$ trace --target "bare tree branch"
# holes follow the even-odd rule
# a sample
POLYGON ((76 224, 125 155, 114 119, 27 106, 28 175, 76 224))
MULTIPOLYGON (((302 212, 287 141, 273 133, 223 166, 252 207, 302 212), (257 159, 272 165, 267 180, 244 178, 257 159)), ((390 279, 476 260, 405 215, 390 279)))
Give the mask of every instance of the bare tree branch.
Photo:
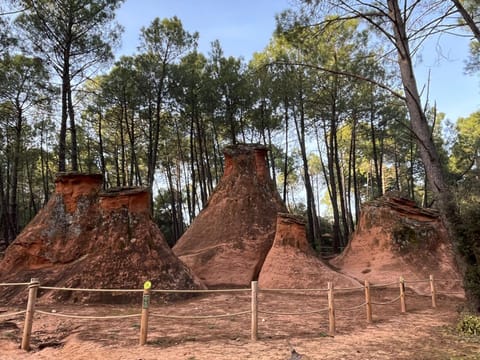
POLYGON ((452 0, 459 13, 460 13, 466 23, 470 28, 476 39, 480 42, 480 30, 473 19, 463 6, 461 2, 458 0, 452 0))
POLYGON ((370 83, 379 87, 387 91, 396 97, 404 101, 406 100, 405 96, 394 90, 390 88, 390 87, 372 79, 357 74, 344 71, 331 69, 316 65, 309 64, 298 62, 294 62, 276 61, 266 65, 269 66, 273 65, 292 66, 297 66, 314 69, 325 72, 338 75, 356 79, 370 83))

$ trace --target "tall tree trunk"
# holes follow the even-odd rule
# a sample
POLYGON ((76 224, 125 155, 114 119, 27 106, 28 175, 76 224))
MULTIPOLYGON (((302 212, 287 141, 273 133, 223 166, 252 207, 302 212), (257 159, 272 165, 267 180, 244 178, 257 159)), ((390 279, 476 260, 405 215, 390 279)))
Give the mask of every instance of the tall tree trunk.
POLYGON ((451 229, 450 225, 458 223, 459 219, 458 214, 458 210, 451 191, 446 182, 438 153, 435 146, 421 102, 413 69, 410 49, 406 32, 405 23, 399 7, 398 0, 387 0, 389 13, 395 37, 395 42, 397 50, 399 66, 412 128, 422 161, 425 167, 430 187, 436 199, 437 206, 449 222, 449 228, 451 229))
POLYGON ((212 123, 213 135, 213 140, 214 160, 213 158, 214 164, 215 178, 215 182, 218 183, 220 179, 220 175, 223 171, 223 158, 220 153, 220 147, 218 130, 214 120, 215 116, 214 112, 211 112, 212 123))
POLYGON ((122 187, 127 185, 126 162, 126 148, 125 139, 124 120, 126 123, 125 114, 125 108, 123 104, 121 107, 121 112, 118 117, 118 128, 120 139, 120 163, 121 183, 122 187))
POLYGON ((375 198, 382 195, 382 183, 380 174, 379 169, 379 165, 377 143, 376 134, 374 122, 375 115, 375 111, 373 95, 373 85, 372 88, 372 92, 370 108, 370 117, 369 121, 370 127, 370 133, 372 145, 372 154, 374 163, 375 179, 374 186, 372 183, 373 198, 375 198))
MULTIPOLYGON (((163 105, 163 92, 165 84, 167 65, 166 59, 164 59, 161 65, 162 73, 157 85, 157 92, 155 100, 155 111, 153 114, 150 104, 149 109, 150 120, 149 133, 148 165, 147 176, 148 186, 153 187, 153 186, 158 159, 158 153, 161 124, 161 112, 163 105)), ((150 198, 151 206, 151 211, 153 211, 153 192, 151 192, 151 200, 150 198)))
MULTIPOLYGON (((355 213, 356 217, 355 215, 356 221, 359 217, 360 213, 360 198, 358 182, 357 174, 356 155, 356 147, 357 125, 358 121, 356 117, 354 117, 353 121, 351 137, 351 147, 350 151, 351 165, 354 195, 355 213)), ((353 217, 351 215, 352 221, 351 225, 353 231, 355 224, 353 221, 353 217)))
POLYGON ((303 94, 300 94, 299 117, 297 117, 295 111, 293 117, 295 124, 299 143, 303 166, 303 170, 305 187, 307 204, 307 218, 308 222, 307 225, 309 242, 314 250, 316 247, 316 240, 319 238, 318 219, 316 212, 315 199, 311 182, 308 165, 308 161, 306 149, 305 124, 305 116, 303 98, 303 94))
POLYGON ((68 118, 67 105, 67 96, 69 80, 69 75, 68 70, 64 66, 62 77, 61 103, 61 120, 59 136, 58 164, 58 172, 66 172, 66 144, 67 122, 68 118))
POLYGON ((399 172, 400 162, 398 157, 397 142, 395 138, 394 139, 394 161, 395 181, 395 189, 401 192, 403 191, 403 190, 400 179, 399 172))
POLYGON ((136 150, 136 139, 137 139, 135 130, 136 126, 135 121, 135 110, 131 108, 131 117, 127 109, 126 114, 126 124, 127 134, 129 139, 130 151, 130 172, 129 185, 131 186, 135 185, 138 186, 142 186, 142 179, 140 170, 140 166, 136 150))
POLYGON ((9 245, 8 227, 7 222, 8 224, 7 205, 7 199, 5 191, 6 185, 4 180, 3 169, 3 164, 0 164, 0 232, 1 230, 0 239, 0 250, 9 245))
MULTIPOLYGON (((275 189, 277 189, 277 180, 276 176, 275 160, 271 150, 270 152, 269 160, 269 164, 271 169, 272 179, 275 186, 275 189)), ((268 145, 270 150, 273 149, 272 136, 271 130, 269 126, 267 129, 268 141, 268 145)))
POLYGON ((327 164, 330 187, 330 197, 334 219, 333 223, 332 246, 335 253, 339 252, 339 246, 341 241, 340 218, 338 203, 338 199, 337 180, 335 176, 334 153, 333 149, 334 147, 334 139, 336 136, 336 126, 335 119, 336 110, 334 109, 335 105, 334 101, 332 101, 332 110, 330 124, 330 129, 329 133, 324 126, 325 141, 327 152, 327 164))
POLYGON ((206 156, 206 148, 204 145, 204 135, 200 117, 198 113, 195 112, 194 115, 195 119, 197 148, 196 155, 198 173, 199 177, 198 181, 200 188, 200 197, 203 209, 208 201, 208 190, 207 171, 210 171, 206 168, 204 160, 206 156))
POLYGON ((283 200, 286 204, 287 200, 287 195, 288 175, 289 171, 288 166, 288 143, 289 121, 289 115, 288 117, 289 105, 288 98, 285 98, 284 103, 284 110, 285 132, 285 145, 284 154, 285 152, 284 159, 284 166, 283 173, 284 171, 283 188, 283 200))
POLYGON ((48 201, 50 191, 49 190, 49 174, 48 167, 49 169, 48 156, 48 152, 44 150, 44 136, 46 131, 44 126, 46 122, 42 121, 41 123, 40 140, 40 164, 42 181, 43 197, 43 205, 45 205, 48 201))
POLYGON ((114 150, 115 148, 114 155, 115 170, 116 176, 116 185, 117 187, 121 187, 121 176, 120 169, 119 158, 118 154, 119 150, 118 145, 116 140, 115 139, 114 150))
POLYGON ((480 42, 480 30, 475 21, 468 12, 463 6, 461 1, 457 0, 452 0, 452 1, 459 12, 468 26, 469 26, 477 41, 480 42))
MULTIPOLYGON (((189 221, 192 222, 195 216, 196 192, 196 175, 195 162, 196 154, 195 149, 194 134, 195 125, 194 116, 193 111, 190 115, 190 135, 189 139, 190 155, 190 167, 191 189, 191 195, 187 194, 187 201, 189 216, 189 221)), ((187 185, 187 192, 190 187, 187 185)))
POLYGON ((33 187, 33 175, 34 167, 29 162, 28 158, 27 156, 25 165, 26 167, 27 176, 27 180, 29 191, 29 216, 28 220, 29 222, 38 211, 37 204, 35 198, 35 193, 33 187))
POLYGON ((20 154, 22 142, 23 122, 23 117, 21 105, 17 101, 16 108, 16 117, 15 132, 13 156, 10 178, 10 197, 8 211, 9 236, 7 240, 8 242, 12 242, 18 234, 19 227, 18 222, 18 201, 17 197, 18 193, 18 176, 20 169, 20 154))
POLYGON ((106 165, 104 149, 103 142, 102 126, 103 116, 101 112, 99 110, 98 117, 98 134, 99 146, 100 168, 103 180, 104 179, 103 183, 103 187, 105 190, 107 184, 106 183, 106 165))
POLYGON ((233 111, 233 106, 229 100, 227 98, 226 105, 226 113, 227 123, 229 124, 230 130, 230 134, 231 140, 233 145, 237 144, 237 140, 236 137, 237 131, 234 114, 233 111))
POLYGON ((349 233, 348 222, 346 216, 347 212, 346 205, 346 200, 344 194, 344 177, 343 172, 340 165, 341 162, 338 153, 338 137, 335 135, 333 144, 334 146, 333 150, 334 156, 335 161, 334 161, 338 186, 338 200, 340 204, 341 213, 340 211, 341 225, 343 229, 341 233, 340 242, 342 246, 346 245, 345 239, 348 239, 349 233))
POLYGON ((78 157, 77 130, 76 132, 75 116, 73 104, 72 93, 70 78, 70 73, 68 77, 67 90, 67 97, 68 113, 70 121, 71 148, 71 161, 72 171, 76 172, 79 170, 78 157))
POLYGON ((414 164, 416 159, 415 156, 415 145, 412 138, 411 138, 410 143, 410 149, 409 153, 410 159, 409 164, 410 162, 409 172, 408 183, 409 195, 411 199, 415 201, 415 179, 414 175, 415 173, 414 164))

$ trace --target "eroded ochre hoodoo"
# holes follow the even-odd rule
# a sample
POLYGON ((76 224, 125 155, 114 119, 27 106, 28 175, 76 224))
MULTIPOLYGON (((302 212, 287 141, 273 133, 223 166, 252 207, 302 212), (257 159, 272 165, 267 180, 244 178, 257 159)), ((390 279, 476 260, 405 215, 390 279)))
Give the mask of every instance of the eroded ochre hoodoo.
POLYGON ((428 281, 424 282, 431 275, 440 280, 443 291, 462 293, 462 276, 456 265, 452 245, 448 237, 448 233, 438 212, 432 209, 419 208, 412 201, 391 193, 382 197, 364 204, 362 210, 357 227, 349 244, 342 254, 331 261, 331 264, 340 269, 343 273, 358 279, 368 280, 372 283, 388 283, 398 280, 400 276, 405 278, 409 287, 420 293, 429 293, 430 287, 428 281))
POLYGON ((306 232, 305 221, 301 217, 290 214, 283 213, 279 213, 277 217, 276 232, 273 245, 269 252, 263 265, 259 276, 258 283, 260 288, 294 288, 298 289, 313 288, 327 288, 328 282, 333 282, 336 287, 357 287, 361 284, 354 279, 335 271, 318 258, 308 242, 306 232))
POLYGON ((269 173, 267 165, 267 147, 256 144, 240 144, 227 147, 224 151, 225 159, 224 174, 210 198, 207 205, 199 214, 185 233, 173 248, 175 254, 194 271, 207 286, 249 286, 252 280, 256 280, 267 254, 273 243, 277 212, 286 212, 286 208, 278 193, 269 173))
MULTIPOLYGON (((150 280, 155 288, 182 289, 190 289, 203 288, 203 284, 192 273, 172 252, 159 229, 151 219, 149 208, 149 190, 145 188, 126 188, 101 191, 102 179, 100 175, 90 175, 74 173, 66 173, 57 175, 55 191, 47 204, 25 228, 12 244, 7 249, 4 258, 0 263, 0 280, 5 281, 28 281, 32 278, 38 278, 44 286, 92 288, 109 288, 138 289, 142 287, 144 281, 150 280)), ((51 296, 89 302, 103 300, 124 302, 133 299, 138 300, 138 295, 121 293, 62 292, 46 294, 45 298, 51 296)), ((8 288, 1 293, 5 300, 15 296, 14 288, 8 288)))

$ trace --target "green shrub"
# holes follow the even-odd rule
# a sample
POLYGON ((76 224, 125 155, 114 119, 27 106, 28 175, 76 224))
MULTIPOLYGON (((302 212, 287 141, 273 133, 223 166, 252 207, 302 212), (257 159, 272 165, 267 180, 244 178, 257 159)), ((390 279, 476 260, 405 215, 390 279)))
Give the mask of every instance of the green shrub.
POLYGON ((480 266, 476 265, 477 266, 467 265, 464 282, 466 292, 472 296, 476 299, 480 299, 480 266))
POLYGON ((463 315, 461 319, 459 321, 456 328, 460 333, 472 336, 480 336, 480 318, 479 316, 471 315, 463 315))

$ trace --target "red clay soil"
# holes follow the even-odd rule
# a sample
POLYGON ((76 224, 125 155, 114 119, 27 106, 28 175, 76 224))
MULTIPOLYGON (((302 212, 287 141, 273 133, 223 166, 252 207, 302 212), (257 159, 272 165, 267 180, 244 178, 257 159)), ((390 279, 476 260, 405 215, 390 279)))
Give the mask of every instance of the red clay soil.
POLYGON ((300 217, 289 214, 279 213, 277 219, 276 231, 274 243, 266 258, 259 276, 258 283, 260 288, 279 288, 292 289, 319 288, 326 289, 329 282, 333 282, 335 287, 356 287, 361 286, 359 282, 347 276, 333 270, 321 260, 316 255, 309 245, 306 234, 305 222, 300 217))
POLYGON ((189 228, 173 248, 174 253, 209 287, 228 286, 249 286, 251 281, 257 278, 265 258, 272 245, 275 234, 276 217, 278 212, 286 212, 286 208, 279 195, 270 177, 266 163, 267 148, 261 145, 244 144, 227 147, 224 151, 225 159, 224 174, 206 206, 195 219, 189 228))
POLYGON ((368 280, 372 283, 388 283, 402 276, 407 280, 407 286, 420 293, 429 293, 430 289, 428 282, 415 283, 415 281, 428 279, 431 273, 436 279, 449 280, 456 280, 446 282, 442 281, 443 291, 463 293, 461 277, 454 260, 454 255, 447 231, 438 213, 431 209, 423 209, 416 206, 414 202, 399 197, 392 194, 364 204, 357 228, 348 246, 340 256, 331 260, 330 263, 341 270, 345 274, 361 280, 368 280))
MULTIPOLYGON (((56 191, 47 204, 8 248, 3 259, 0 263, 0 280, 4 282, 28 281, 32 278, 39 278, 42 286, 89 288, 142 288, 144 281, 150 280, 154 288, 187 289, 203 288, 204 286, 178 258, 174 255, 157 226, 150 218, 148 189, 137 188, 117 189, 107 192, 101 192, 102 178, 97 175, 73 174, 59 174, 56 180, 56 191)), ((139 298, 135 293, 128 295, 124 293, 60 292, 44 294, 42 290, 43 301, 48 301, 51 297, 83 302, 103 301, 124 302, 139 298)), ((4 299, 14 299, 17 295, 12 288, 3 288, 1 294, 4 299)))

